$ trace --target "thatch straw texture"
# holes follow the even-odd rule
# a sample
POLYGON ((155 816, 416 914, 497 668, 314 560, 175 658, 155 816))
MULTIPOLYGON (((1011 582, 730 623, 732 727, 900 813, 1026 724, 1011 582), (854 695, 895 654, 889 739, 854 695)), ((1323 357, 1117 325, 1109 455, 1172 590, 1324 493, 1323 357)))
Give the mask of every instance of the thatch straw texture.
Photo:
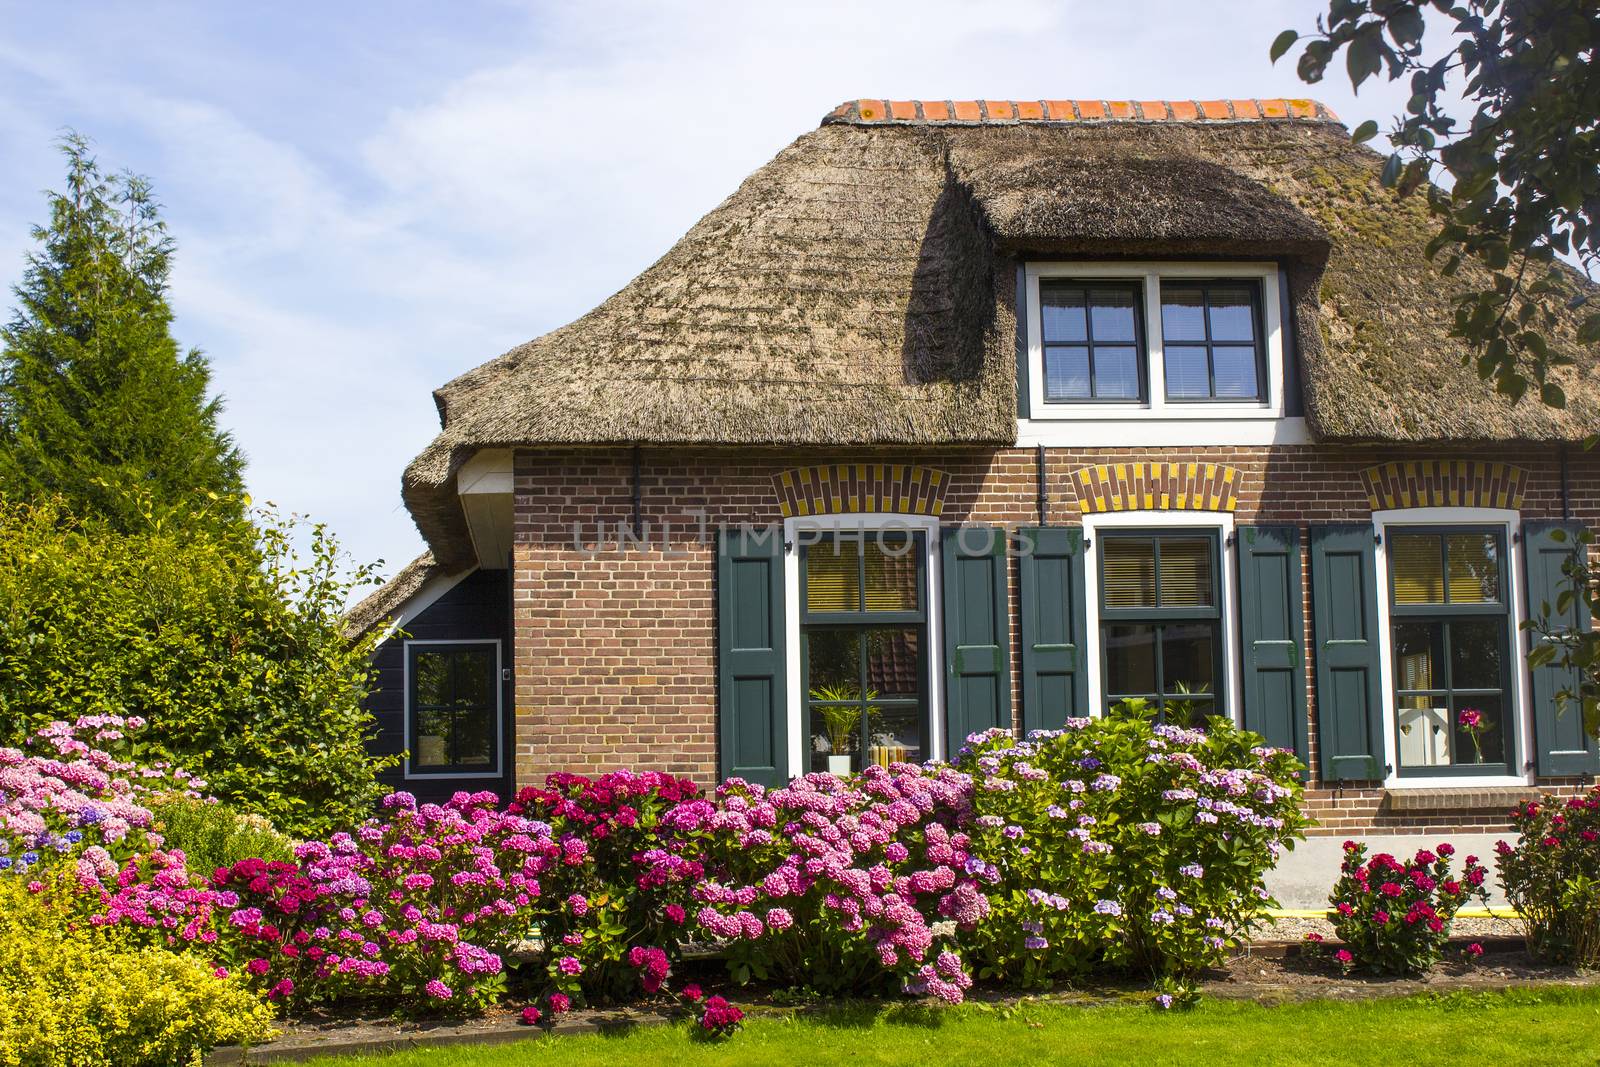
POLYGON ((1322 438, 1412 440, 1577 439, 1600 428, 1600 394, 1591 353, 1564 379, 1571 402, 1566 413, 1498 399, 1463 362, 1465 347, 1449 339, 1452 287, 1421 256, 1431 228, 1421 201, 1402 202, 1378 184, 1380 160, 1310 102, 1174 102, 1153 122, 1154 102, 1075 102, 1072 121, 991 122, 983 116, 1053 113, 1049 101, 975 103, 970 110, 918 102, 903 122, 868 120, 849 104, 759 169, 650 268, 589 314, 452 380, 435 394, 444 430, 405 472, 405 500, 441 566, 460 567, 472 557, 453 483, 458 466, 478 448, 554 444, 893 445, 1010 444, 1016 433, 1014 267, 1029 256, 1274 258, 1289 268, 1310 426, 1322 438), (942 123, 923 116, 958 112, 969 117, 942 123), (1177 121, 1191 113, 1223 121, 1177 121))

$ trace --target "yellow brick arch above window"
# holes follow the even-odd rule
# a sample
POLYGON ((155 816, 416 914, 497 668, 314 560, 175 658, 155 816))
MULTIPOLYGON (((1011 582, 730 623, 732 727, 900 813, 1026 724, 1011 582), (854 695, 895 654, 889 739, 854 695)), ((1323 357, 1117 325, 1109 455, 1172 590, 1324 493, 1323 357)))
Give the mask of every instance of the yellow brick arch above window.
POLYGON ((1139 510, 1183 510, 1232 511, 1236 509, 1242 476, 1237 468, 1215 463, 1191 462, 1132 462, 1102 464, 1078 468, 1072 475, 1079 499, 1079 510, 1087 514, 1139 510))
POLYGON ((1475 507, 1520 510, 1526 493, 1528 473, 1525 469, 1501 462, 1438 459, 1415 461, 1395 461, 1371 466, 1360 472, 1373 511, 1420 507, 1475 507))
POLYGON ((848 463, 820 465, 787 470, 773 476, 783 518, 852 513, 912 514, 937 517, 941 515, 950 476, 940 469, 906 464, 878 463, 848 463))

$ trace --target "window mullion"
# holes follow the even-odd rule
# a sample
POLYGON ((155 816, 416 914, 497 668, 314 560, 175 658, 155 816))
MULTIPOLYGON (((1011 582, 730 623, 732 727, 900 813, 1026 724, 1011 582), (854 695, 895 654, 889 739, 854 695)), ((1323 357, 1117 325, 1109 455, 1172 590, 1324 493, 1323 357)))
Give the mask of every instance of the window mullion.
POLYGON ((1085 285, 1081 291, 1084 304, 1084 324, 1086 351, 1086 361, 1089 378, 1089 394, 1091 399, 1099 399, 1098 380, 1096 372, 1095 344, 1093 328, 1093 304, 1090 287, 1085 285))
POLYGON ((1214 361, 1215 357, 1215 348, 1210 329, 1210 317, 1212 290, 1210 285, 1201 287, 1202 299, 1201 303, 1208 374, 1208 399, 1215 400, 1217 396, 1214 361))
POLYGON ((1164 648, 1165 624, 1156 623, 1152 628, 1154 637, 1155 685, 1158 709, 1164 720, 1166 702, 1167 684, 1164 661, 1164 648))
POLYGON ((1152 272, 1145 275, 1143 289, 1147 303, 1143 309, 1142 324, 1145 333, 1142 360, 1144 372, 1144 386, 1148 391, 1144 401, 1153 411, 1166 403, 1166 392, 1164 358, 1165 338, 1161 315, 1162 300, 1160 275, 1152 272))
POLYGON ((868 720, 868 701, 867 697, 869 674, 869 636, 866 627, 857 630, 859 684, 858 695, 858 725, 861 768, 865 768, 870 740, 870 728, 868 720))

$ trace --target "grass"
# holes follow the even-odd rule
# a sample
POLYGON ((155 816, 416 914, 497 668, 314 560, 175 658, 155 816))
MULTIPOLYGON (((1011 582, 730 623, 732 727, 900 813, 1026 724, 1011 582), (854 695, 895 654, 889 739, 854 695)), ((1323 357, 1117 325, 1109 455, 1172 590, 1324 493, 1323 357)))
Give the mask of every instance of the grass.
POLYGON ((506 1045, 411 1050, 386 1056, 315 1059, 317 1067, 541 1067, 589 1067, 750 1065, 754 1067, 979 1064, 989 1067, 1023 1064, 1249 1065, 1402 1063, 1412 1067, 1433 1064, 1492 1063, 1496 1065, 1600 1065, 1600 987, 1544 987, 1346 1002, 1326 1000, 1278 1005, 1208 1000, 1190 1012, 1163 1014, 1141 1005, 1090 1008, 1032 1003, 1005 1010, 975 1005, 943 1010, 916 1005, 842 1007, 803 1018, 754 1018, 727 1042, 715 1044, 690 1039, 685 1026, 642 1028, 619 1034, 562 1036, 506 1045))

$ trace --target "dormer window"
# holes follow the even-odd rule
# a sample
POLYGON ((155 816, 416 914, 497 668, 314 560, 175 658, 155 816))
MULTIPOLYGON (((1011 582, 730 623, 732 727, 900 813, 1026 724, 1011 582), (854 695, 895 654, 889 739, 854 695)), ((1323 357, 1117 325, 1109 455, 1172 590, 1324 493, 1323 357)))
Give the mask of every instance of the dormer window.
POLYGON ((1284 417, 1285 363, 1277 264, 1265 263, 1073 263, 1034 263, 1027 266, 1028 418, 1038 420, 1117 421, 1132 419, 1193 423, 1206 420, 1270 420, 1284 417))

